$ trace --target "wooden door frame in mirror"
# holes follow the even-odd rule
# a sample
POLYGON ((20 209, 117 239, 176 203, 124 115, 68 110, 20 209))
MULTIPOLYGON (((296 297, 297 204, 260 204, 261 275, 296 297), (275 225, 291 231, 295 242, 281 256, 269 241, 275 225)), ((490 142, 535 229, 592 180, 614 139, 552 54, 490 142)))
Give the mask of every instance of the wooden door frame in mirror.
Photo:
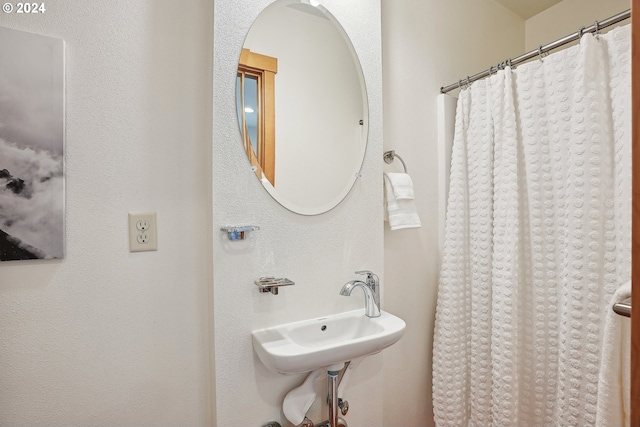
POLYGON ((245 148, 247 155, 251 162, 252 166, 256 167, 256 173, 260 179, 262 174, 275 187, 275 75, 277 71, 277 58, 259 54, 243 48, 241 52, 238 68, 238 73, 249 73, 259 76, 259 97, 258 101, 260 118, 258 122, 258 155, 255 155, 248 139, 247 129, 242 129, 245 148))

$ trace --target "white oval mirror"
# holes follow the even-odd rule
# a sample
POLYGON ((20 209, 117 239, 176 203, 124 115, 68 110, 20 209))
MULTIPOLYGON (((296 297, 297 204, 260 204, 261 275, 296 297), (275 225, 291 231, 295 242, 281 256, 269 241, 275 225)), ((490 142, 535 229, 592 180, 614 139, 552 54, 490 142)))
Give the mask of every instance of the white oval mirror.
POLYGON ((335 207, 346 197, 359 175, 366 147, 368 123, 368 108, 363 74, 354 49, 345 31, 334 17, 323 7, 312 0, 277 0, 262 11, 253 24, 246 38, 239 62, 236 90, 238 120, 245 150, 253 169, 267 191, 284 207, 299 214, 312 215, 323 213, 335 207))

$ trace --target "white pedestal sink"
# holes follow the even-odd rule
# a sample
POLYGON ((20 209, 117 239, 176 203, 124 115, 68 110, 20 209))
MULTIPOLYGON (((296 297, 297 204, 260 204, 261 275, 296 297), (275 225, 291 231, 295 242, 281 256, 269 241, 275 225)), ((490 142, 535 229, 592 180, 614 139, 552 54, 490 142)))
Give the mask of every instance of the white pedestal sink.
POLYGON ((360 357, 376 353, 394 344, 403 336, 406 326, 403 320, 383 310, 380 317, 371 318, 365 316, 362 309, 327 316, 294 322, 257 330, 252 332, 254 350, 260 359, 270 370, 284 374, 294 374, 308 372, 321 368, 344 363, 360 357))
POLYGON ((338 371, 343 368, 345 363, 379 352, 397 342, 404 334, 406 323, 401 319, 389 313, 382 311, 380 317, 366 317, 363 308, 333 315, 289 323, 253 331, 252 336, 254 350, 260 359, 270 370, 284 374, 293 374, 311 372, 303 384, 287 394, 283 408, 285 415, 295 426, 306 420, 305 414, 315 398, 314 384, 321 371, 327 371, 329 394, 329 420, 323 426, 337 427, 340 425, 338 415, 338 399, 337 383, 338 371))

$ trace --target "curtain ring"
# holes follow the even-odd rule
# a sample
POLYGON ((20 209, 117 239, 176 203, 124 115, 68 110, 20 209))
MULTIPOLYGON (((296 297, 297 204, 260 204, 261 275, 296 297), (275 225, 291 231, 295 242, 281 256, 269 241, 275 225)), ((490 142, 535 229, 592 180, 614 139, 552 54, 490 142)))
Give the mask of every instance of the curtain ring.
POLYGON ((600 40, 599 39, 600 33, 599 22, 596 20, 594 24, 595 28, 596 39, 600 40))
POLYGON ((579 38, 580 39, 581 39, 584 33, 585 27, 581 27, 578 32, 579 38))
POLYGON ((462 89, 461 86, 461 80, 458 80, 458 89, 462 89))
POLYGON ((543 62, 543 58, 542 45, 540 45, 538 49, 538 53, 540 62, 543 62))
POLYGON ((508 68, 513 68, 512 65, 511 59, 508 59, 504 62, 506 62, 506 66, 510 67, 508 68))
POLYGON ((467 77, 466 82, 466 86, 468 89, 471 85, 470 77, 468 76, 467 77))

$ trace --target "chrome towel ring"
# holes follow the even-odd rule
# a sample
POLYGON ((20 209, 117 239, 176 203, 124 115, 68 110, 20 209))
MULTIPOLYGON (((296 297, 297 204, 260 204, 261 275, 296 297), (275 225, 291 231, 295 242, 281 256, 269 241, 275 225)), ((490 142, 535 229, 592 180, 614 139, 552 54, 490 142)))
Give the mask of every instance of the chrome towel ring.
POLYGON ((385 163, 390 164, 397 158, 402 163, 403 167, 405 173, 407 173, 407 168, 405 163, 401 157, 395 153, 395 150, 389 150, 391 151, 386 151, 383 156, 383 161, 384 159, 385 163))

